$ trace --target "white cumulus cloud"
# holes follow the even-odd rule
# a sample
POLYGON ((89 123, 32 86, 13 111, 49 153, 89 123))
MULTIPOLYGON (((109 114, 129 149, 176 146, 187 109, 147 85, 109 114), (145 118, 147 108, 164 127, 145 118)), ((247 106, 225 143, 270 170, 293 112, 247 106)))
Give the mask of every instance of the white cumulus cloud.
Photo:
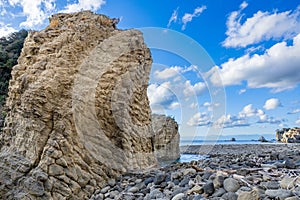
POLYGON ((267 100, 266 101, 263 107, 264 107, 264 109, 268 110, 272 110, 277 108, 281 106, 282 106, 280 100, 276 98, 272 98, 267 100))
POLYGON ((101 8, 101 6, 105 4, 105 0, 78 0, 78 2, 77 3, 69 4, 66 7, 65 5, 65 9, 59 12, 71 13, 76 12, 77 12, 81 10, 88 10, 95 11, 101 8))
POLYGON ((5 24, 0 22, 0 38, 3 37, 5 37, 14 32, 17 32, 17 30, 9 25, 10 24, 5 24))
POLYGON ((208 111, 214 111, 212 110, 220 105, 219 103, 205 102, 204 101, 203 106, 206 107, 208 111))
POLYGON ((156 106, 158 105, 164 108, 165 109, 173 109, 179 106, 177 103, 177 99, 175 94, 172 91, 172 87, 170 82, 165 82, 159 85, 157 84, 153 84, 149 85, 147 92, 148 97, 150 102, 150 106, 156 106))
POLYGON ((205 92, 206 90, 206 84, 203 82, 201 82, 195 83, 193 86, 189 80, 187 80, 184 85, 184 89, 183 92, 186 98, 187 97, 194 96, 194 95, 198 96, 205 92))
POLYGON ((281 124, 287 120, 283 119, 280 119, 272 117, 269 116, 265 114, 265 115, 260 116, 260 118, 258 122, 256 123, 261 123, 276 124, 281 124))
POLYGON ((221 69, 217 70, 219 68, 217 67, 212 68, 207 74, 210 78, 213 84, 220 86, 219 75, 220 73, 223 85, 227 86, 230 85, 238 85, 245 81, 247 82, 247 86, 251 88, 271 88, 273 92, 279 92, 288 89, 295 88, 300 82, 300 34, 293 38, 293 42, 290 46, 285 42, 281 42, 274 45, 269 49, 265 51, 262 55, 255 54, 251 56, 247 54, 236 59, 230 59, 221 65, 221 69))
POLYGON ((297 119, 295 123, 299 125, 300 125, 300 117, 298 120, 297 119))
POLYGON ((250 125, 247 119, 232 115, 228 114, 229 115, 224 115, 222 116, 217 120, 213 123, 213 126, 224 128, 242 127, 249 126, 251 126, 250 125))
POLYGON ((211 118, 206 112, 202 112, 202 113, 199 112, 197 113, 190 118, 190 120, 186 123, 190 126, 206 126, 211 124, 212 122, 211 123, 211 118))
POLYGON ((190 13, 185 13, 183 17, 182 18, 182 24, 183 22, 182 30, 185 30, 187 23, 191 22, 193 19, 194 18, 200 16, 203 11, 207 9, 207 7, 205 6, 200 6, 202 7, 197 7, 192 14, 190 13))
POLYGON ((178 66, 172 66, 174 67, 170 67, 165 69, 161 71, 157 70, 154 73, 155 77, 159 79, 166 79, 174 77, 180 74, 183 70, 183 68, 178 66))
MULTIPOLYGON (((211 116, 206 112, 202 112, 197 113, 193 116, 192 116, 188 122, 188 125, 193 126, 207 126, 212 125, 216 127, 222 128, 226 128, 241 127, 251 126, 255 124, 281 124, 285 122, 287 120, 273 117, 267 115, 264 111, 260 109, 254 108, 252 104, 247 104, 249 105, 244 106, 242 110, 237 114, 239 115, 229 114, 223 115, 218 119, 216 121, 212 121, 212 116, 211 116)), ((212 103, 206 102, 202 105, 208 108, 212 107, 212 103)), ((210 111, 209 108, 208 111, 210 111)))
POLYGON ((264 115, 265 113, 260 109, 253 108, 253 105, 251 104, 246 105, 244 108, 243 108, 241 112, 239 112, 239 116, 243 118, 247 117, 260 116, 264 115))
POLYGON ((226 23, 227 27, 226 33, 227 37, 223 43, 223 46, 228 47, 245 47, 249 45, 254 44, 271 39, 290 38, 294 36, 300 32, 300 7, 299 7, 293 11, 277 12, 265 12, 259 11, 249 18, 243 20, 242 10, 246 8, 248 4, 244 2, 240 5, 240 10, 232 12, 229 16, 226 23), (245 23, 241 23, 242 20, 245 23))
POLYGON ((198 73, 199 73, 197 66, 193 65, 192 65, 188 67, 174 66, 169 67, 162 70, 157 70, 154 72, 155 78, 163 80, 163 79, 167 79, 175 77, 179 75, 181 76, 184 73, 192 71, 198 73))
POLYGON ((42 25, 43 24, 45 19, 46 19, 54 12, 55 8, 55 0, 9 0, 8 2, 10 6, 16 7, 20 7, 22 10, 22 15, 26 16, 26 21, 25 21, 19 24, 21 25, 19 26, 29 28, 33 28, 38 25, 42 25))

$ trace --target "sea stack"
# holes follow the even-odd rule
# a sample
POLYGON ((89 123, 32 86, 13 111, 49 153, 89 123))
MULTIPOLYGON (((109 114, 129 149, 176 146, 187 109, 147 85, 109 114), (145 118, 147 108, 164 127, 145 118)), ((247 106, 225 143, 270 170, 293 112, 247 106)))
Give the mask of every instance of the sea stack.
POLYGON ((155 155, 159 162, 162 163, 168 163, 173 162, 180 158, 180 146, 179 148, 180 136, 178 130, 178 125, 176 121, 172 118, 164 115, 153 114, 152 117, 152 124, 154 132, 154 145, 155 155))
POLYGON ((98 15, 88 11, 71 14, 55 14, 50 20, 50 25, 45 29, 39 32, 31 32, 26 39, 18 64, 13 69, 9 89, 9 96, 7 100, 8 114, 5 120, 4 130, 0 137, 0 199, 87 199, 109 179, 129 170, 142 170, 158 164, 154 155, 153 134, 151 120, 151 113, 146 92, 149 79, 149 75, 152 61, 150 51, 144 43, 142 33, 136 30, 120 30, 116 29, 114 20, 102 15, 98 15))

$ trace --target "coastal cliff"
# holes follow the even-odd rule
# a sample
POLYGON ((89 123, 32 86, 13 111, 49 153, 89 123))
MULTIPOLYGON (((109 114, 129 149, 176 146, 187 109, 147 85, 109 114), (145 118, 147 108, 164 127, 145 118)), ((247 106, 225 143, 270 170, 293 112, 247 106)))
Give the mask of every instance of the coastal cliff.
POLYGON ((0 137, 0 199, 86 199, 111 178, 130 170, 142 170, 158 164, 153 152, 151 113, 146 92, 152 60, 150 52, 143 40, 141 32, 134 30, 121 31, 115 28, 116 21, 103 15, 97 15, 87 11, 71 14, 55 14, 50 20, 50 24, 45 30, 29 33, 17 65, 13 69, 9 89, 9 96, 6 103, 8 111, 3 132, 0 137))

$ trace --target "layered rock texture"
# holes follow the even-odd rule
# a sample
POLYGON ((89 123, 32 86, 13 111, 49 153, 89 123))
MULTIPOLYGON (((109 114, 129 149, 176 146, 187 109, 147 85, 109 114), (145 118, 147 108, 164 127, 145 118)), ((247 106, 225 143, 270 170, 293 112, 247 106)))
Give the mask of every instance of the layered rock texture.
POLYGON ((178 125, 176 121, 172 118, 164 115, 158 115, 154 114, 153 116, 152 114, 152 124, 154 132, 154 143, 155 155, 159 162, 165 163, 172 162, 180 158, 180 150, 179 146, 180 136, 178 132, 178 125))
POLYGON ((287 143, 300 143, 300 128, 294 127, 296 128, 285 128, 281 130, 277 130, 276 133, 276 140, 280 142, 287 143))
MULTIPOLYGON (((149 50, 144 43, 142 35, 139 31, 133 30, 122 31, 115 28, 115 21, 103 15, 97 15, 87 11, 73 14, 56 14, 50 20, 50 24, 46 29, 39 32, 31 32, 26 39, 18 64, 13 68, 7 103, 8 111, 3 132, 0 137, 0 199, 87 199, 110 178, 118 175, 126 171, 143 169, 156 165, 156 159, 153 152, 153 132, 151 126, 151 115, 146 92, 152 59, 149 50)), ((168 142, 174 133, 166 133, 164 140, 168 142)), ((166 126, 173 122, 166 120, 166 126)))

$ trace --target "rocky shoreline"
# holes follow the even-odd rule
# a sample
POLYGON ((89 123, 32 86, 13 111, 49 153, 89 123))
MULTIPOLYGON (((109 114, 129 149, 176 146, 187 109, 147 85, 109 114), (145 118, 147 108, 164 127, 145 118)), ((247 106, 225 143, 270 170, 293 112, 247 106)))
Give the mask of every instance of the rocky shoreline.
POLYGON ((132 200, 136 199, 185 200, 216 199, 233 200, 252 200, 261 199, 265 200, 278 199, 295 200, 300 199, 300 144, 252 144, 246 145, 225 145, 205 146, 197 146, 181 147, 181 151, 192 153, 205 152, 209 157, 209 159, 194 161, 187 163, 174 163, 169 166, 142 172, 127 173, 115 179, 109 180, 106 186, 95 192, 91 199, 95 200, 108 199, 113 199, 132 200), (212 150, 207 153, 207 149, 212 150))
POLYGON ((220 155, 233 154, 238 155, 247 154, 252 153, 250 154, 255 154, 278 153, 289 151, 295 151, 300 150, 300 143, 262 143, 260 144, 227 144, 205 145, 193 145, 181 146, 181 153, 194 154, 220 155))

